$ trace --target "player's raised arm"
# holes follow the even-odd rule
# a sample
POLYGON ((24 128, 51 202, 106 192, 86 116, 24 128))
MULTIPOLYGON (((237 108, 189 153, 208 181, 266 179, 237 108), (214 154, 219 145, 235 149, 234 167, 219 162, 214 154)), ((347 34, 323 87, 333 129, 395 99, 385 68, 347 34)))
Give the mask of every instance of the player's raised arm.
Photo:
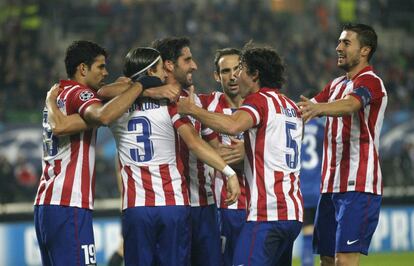
POLYGON ((126 91, 111 100, 103 105, 93 104, 88 107, 85 111, 84 118, 88 123, 93 123, 97 125, 109 125, 113 121, 122 115, 131 105, 135 100, 142 92, 142 85, 138 82, 133 82, 126 91))
POLYGON ((104 100, 109 100, 123 93, 124 92, 131 86, 133 82, 129 78, 125 77, 119 77, 115 82, 103 86, 97 91, 98 97, 104 100))
POLYGON ((192 116, 206 126, 214 130, 219 132, 224 133, 231 135, 236 135, 252 127, 253 125, 253 121, 250 115, 243 111, 237 111, 231 115, 227 115, 219 113, 210 112, 206 110, 195 105, 193 99, 192 101, 194 89, 190 89, 190 96, 185 98, 181 98, 177 104, 179 113, 183 114, 187 114, 192 116))
POLYGON ((342 99, 327 103, 315 103, 305 97, 301 95, 301 101, 297 103, 300 108, 304 121, 307 122, 311 119, 318 116, 334 116, 336 117, 345 115, 349 115, 359 110, 362 106, 361 102, 353 96, 349 95, 342 99))
MULTIPOLYGON (((176 102, 179 97, 181 90, 179 84, 167 84, 159 86, 146 87, 144 83, 144 90, 140 96, 144 97, 148 97, 154 99, 167 99, 172 102, 176 102)), ((111 84, 106 85, 102 87, 98 90, 98 94, 101 99, 111 99, 121 94, 127 90, 132 83, 131 79, 124 77, 125 78, 121 80, 119 79, 115 82, 111 84)))

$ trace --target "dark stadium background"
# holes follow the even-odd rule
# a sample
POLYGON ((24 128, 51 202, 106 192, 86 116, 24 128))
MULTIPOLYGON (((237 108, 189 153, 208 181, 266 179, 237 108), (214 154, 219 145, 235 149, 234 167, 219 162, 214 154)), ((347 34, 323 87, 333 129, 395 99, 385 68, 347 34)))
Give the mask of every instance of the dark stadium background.
MULTIPOLYGON (((375 28, 379 37, 379 46, 372 63, 375 69, 383 79, 388 92, 388 105, 381 140, 381 157, 384 180, 384 220, 387 225, 380 247, 377 251, 414 251, 414 245, 414 139, 414 0, 260 0, 95 0, 91 1, 73 0, 50 1, 20 0, 0 0, 0 234, 0 258, 15 257, 4 246, 11 244, 7 236, 32 225, 32 204, 41 170, 41 115, 47 90, 58 80, 66 78, 63 63, 65 49, 73 40, 84 39, 95 41, 108 49, 110 56, 108 62, 109 82, 121 75, 124 54, 134 46, 149 46, 152 40, 170 35, 187 36, 192 40, 191 48, 199 69, 194 76, 197 92, 208 92, 218 88, 213 76, 213 57, 216 49, 227 47, 240 47, 251 39, 257 44, 273 46, 282 56, 287 66, 287 83, 283 89, 286 94, 298 101, 301 92, 311 88, 320 89, 331 79, 341 73, 337 68, 335 48, 342 24, 348 22, 358 22, 370 24, 375 28), (405 230, 408 236, 400 236, 394 227, 405 230)), ((112 217, 112 222, 117 222, 119 198, 114 171, 115 147, 109 130, 101 129, 99 133, 96 192, 97 200, 95 217, 112 217)), ((25 255, 36 254, 36 249, 28 248, 25 230, 21 239, 15 237, 12 242, 23 247, 25 255)), ((105 254, 97 257, 102 262, 109 255, 105 254)), ((28 265, 35 262, 21 259, 28 265)), ((107 233, 104 222, 101 229, 107 233)))

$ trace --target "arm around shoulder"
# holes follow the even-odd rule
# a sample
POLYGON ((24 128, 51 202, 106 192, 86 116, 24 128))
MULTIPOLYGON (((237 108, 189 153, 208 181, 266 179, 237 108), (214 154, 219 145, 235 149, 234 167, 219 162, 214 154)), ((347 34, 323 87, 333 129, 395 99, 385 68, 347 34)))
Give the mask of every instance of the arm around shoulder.
POLYGON ((57 136, 61 136, 73 134, 86 130, 88 126, 85 121, 81 118, 79 114, 74 114, 68 116, 62 113, 58 107, 56 102, 59 89, 59 85, 54 85, 48 92, 46 99, 46 107, 48 111, 48 120, 52 130, 53 134, 57 136))

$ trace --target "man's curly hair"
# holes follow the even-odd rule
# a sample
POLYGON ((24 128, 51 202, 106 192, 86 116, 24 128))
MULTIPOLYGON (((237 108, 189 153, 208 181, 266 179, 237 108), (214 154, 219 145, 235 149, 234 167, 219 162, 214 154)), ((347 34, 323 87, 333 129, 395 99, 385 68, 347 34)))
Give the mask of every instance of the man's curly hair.
POLYGON ((259 80, 260 87, 276 88, 280 89, 285 81, 284 73, 285 69, 284 63, 278 54, 273 48, 269 47, 265 47, 261 48, 255 47, 250 43, 247 43, 243 49, 241 59, 242 63, 245 63, 247 67, 247 74, 252 75, 257 71, 259 80))

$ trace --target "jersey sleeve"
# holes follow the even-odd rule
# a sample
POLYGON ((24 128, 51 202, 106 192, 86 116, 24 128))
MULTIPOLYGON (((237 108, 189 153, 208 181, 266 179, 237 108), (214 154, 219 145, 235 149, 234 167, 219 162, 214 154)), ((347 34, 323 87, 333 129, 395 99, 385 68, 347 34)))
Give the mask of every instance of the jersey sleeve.
POLYGON ((176 103, 171 103, 169 104, 168 105, 168 112, 170 116, 173 123, 174 128, 177 129, 182 125, 187 123, 191 123, 190 119, 187 116, 178 114, 178 111, 176 103))
POLYGON ((259 125, 261 121, 261 117, 263 117, 263 106, 265 106, 265 103, 263 103, 263 97, 261 97, 259 93, 255 93, 247 96, 244 101, 243 104, 238 110, 244 111, 248 113, 252 118, 255 126, 259 125))
POLYGON ((72 94, 71 94, 69 100, 68 98, 70 105, 69 103, 68 115, 75 113, 78 113, 83 117, 86 108, 92 104, 97 103, 102 103, 102 102, 97 96, 96 92, 90 89, 86 88, 80 88, 77 90, 72 94))
POLYGON ((365 107, 373 102, 380 100, 385 94, 382 88, 381 83, 379 79, 371 75, 363 75, 355 81, 354 90, 348 95, 351 95, 358 99, 361 103, 363 107, 365 107))
POLYGON ((328 102, 329 98, 330 90, 332 83, 332 81, 328 83, 321 92, 320 92, 314 97, 310 100, 316 103, 328 102))

